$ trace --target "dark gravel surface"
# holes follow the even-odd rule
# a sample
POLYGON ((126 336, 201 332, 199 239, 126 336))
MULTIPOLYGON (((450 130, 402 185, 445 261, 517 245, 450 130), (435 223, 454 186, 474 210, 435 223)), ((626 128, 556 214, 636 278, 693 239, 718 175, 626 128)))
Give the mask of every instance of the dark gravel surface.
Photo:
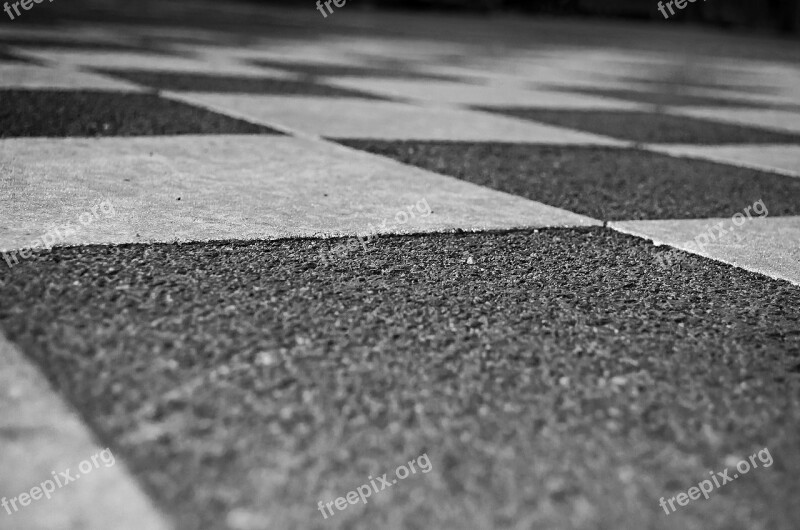
POLYGON ((706 161, 675 157, 633 149, 493 143, 356 140, 336 140, 342 144, 392 158, 398 161, 603 220, 686 219, 731 216, 760 199, 768 206, 770 216, 800 215, 800 179, 706 161))
POLYGON ((334 263, 322 266, 317 255, 339 241, 299 240, 59 248, 11 268, 0 267, 0 329, 39 364, 57 390, 64 395, 182 529, 237 529, 665 529, 794 530, 800 517, 800 328, 800 288, 674 250, 667 267, 654 260, 669 251, 606 229, 563 229, 506 233, 383 237, 334 263), (759 468, 667 517, 658 498, 671 497, 766 447, 774 459, 772 467, 759 468), (432 471, 415 475, 324 521, 316 502, 328 502, 424 453, 430 457, 432 471))
POLYGON ((282 134, 269 128, 242 121, 183 103, 161 98, 154 94, 90 91, 9 90, 0 90, 0 138, 19 137, 80 137, 196 134, 282 134))
POLYGON ((264 77, 214 75, 206 74, 194 74, 182 72, 173 72, 138 70, 125 70, 97 69, 96 72, 126 80, 155 89, 164 90, 198 92, 241 93, 292 96, 355 97, 365 99, 384 100, 385 98, 359 91, 329 86, 306 79, 293 80, 264 77))
POLYGON ((642 143, 675 143, 716 145, 725 144, 800 144, 800 135, 770 131, 753 127, 741 126, 653 112, 560 110, 517 108, 483 108, 483 110, 520 118, 642 143))

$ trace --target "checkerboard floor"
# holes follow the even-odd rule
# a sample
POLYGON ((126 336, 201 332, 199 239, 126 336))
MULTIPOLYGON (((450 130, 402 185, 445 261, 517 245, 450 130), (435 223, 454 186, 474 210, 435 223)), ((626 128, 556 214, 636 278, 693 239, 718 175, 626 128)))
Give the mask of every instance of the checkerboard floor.
MULTIPOLYGON (((791 529, 800 517, 800 249, 800 67, 763 58, 732 60, 699 54, 695 59, 638 44, 603 49, 565 45, 553 31, 497 51, 505 21, 471 41, 423 35, 395 39, 356 31, 346 25, 316 41, 297 29, 305 14, 294 12, 275 22, 278 38, 142 25, 85 24, 82 31, 2 26, 0 43, 0 383, 0 496, 11 498, 108 446, 119 465, 90 475, 19 511, 0 512, 0 528, 97 529, 527 528, 791 529), (766 446, 776 461, 667 516, 658 498, 670 497, 766 446), (325 519, 316 507, 425 452, 434 468, 325 519)), ((470 21, 454 18, 447 23, 471 32, 470 21)))

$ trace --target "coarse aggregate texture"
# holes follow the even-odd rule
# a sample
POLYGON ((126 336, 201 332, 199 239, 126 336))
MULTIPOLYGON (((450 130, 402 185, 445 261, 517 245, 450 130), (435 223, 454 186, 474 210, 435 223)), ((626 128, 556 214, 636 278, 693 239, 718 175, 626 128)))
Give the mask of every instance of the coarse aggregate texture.
POLYGON ((487 108, 481 109, 510 116, 632 141, 642 143, 701 144, 715 145, 726 144, 759 144, 800 143, 800 135, 767 130, 754 127, 741 126, 654 112, 587 110, 562 110, 515 108, 487 108))
POLYGON ((553 146, 501 143, 346 140, 337 140, 342 144, 391 158, 409 164, 602 220, 677 219, 729 217, 761 198, 770 208, 770 215, 797 215, 800 211, 800 179, 712 162, 667 156, 643 150, 576 146, 553 146))
POLYGON ((293 80, 265 77, 218 75, 196 73, 137 70, 126 70, 96 69, 96 72, 133 82, 156 89, 186 92, 201 92, 304 96, 342 97, 375 100, 385 100, 385 98, 364 92, 330 86, 304 79, 293 80))
POLYGON ((56 389, 77 408, 102 442, 123 458, 156 502, 177 520, 177 529, 472 529, 503 528, 794 529, 800 514, 800 446, 800 290, 794 286, 688 254, 657 261, 675 252, 604 228, 380 237, 367 255, 359 250, 323 266, 317 254, 337 241, 299 240, 144 245, 61 247, 0 273, 0 329, 38 364, 56 389), (667 517, 658 503, 766 447, 775 464, 759 468, 667 517), (409 478, 324 521, 316 502, 329 502, 426 452, 433 470, 409 478))
POLYGON ((109 92, 100 91, 0 90, 0 138, 19 137, 75 137, 204 134, 281 134, 269 128, 239 120, 180 102, 164 99, 154 94, 109 92))
POLYGON ((394 78, 420 80, 433 80, 458 81, 458 79, 451 76, 433 74, 433 73, 416 72, 406 67, 393 67, 395 68, 372 66, 344 65, 317 63, 288 62, 259 59, 250 62, 255 65, 270 68, 285 70, 311 77, 359 77, 382 78, 394 78))
POLYGON ((583 94, 607 97, 661 106, 705 106, 751 108, 765 108, 771 106, 733 97, 717 97, 686 94, 671 90, 647 92, 634 90, 591 88, 572 88, 570 89, 561 89, 583 94))

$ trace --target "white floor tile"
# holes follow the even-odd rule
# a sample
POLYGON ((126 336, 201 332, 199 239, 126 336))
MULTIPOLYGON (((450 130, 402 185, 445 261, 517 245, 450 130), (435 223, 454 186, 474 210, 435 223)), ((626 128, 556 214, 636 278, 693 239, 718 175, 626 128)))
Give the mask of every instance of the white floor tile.
POLYGON ((752 126, 773 130, 800 133, 800 112, 790 112, 785 110, 765 109, 751 109, 720 107, 671 107, 668 112, 672 114, 708 119, 714 121, 752 126))
POLYGON ((434 102, 449 105, 476 106, 503 106, 584 109, 633 109, 641 107, 635 103, 608 98, 589 96, 549 90, 528 90, 507 85, 481 86, 456 82, 436 81, 421 81, 369 78, 326 78, 326 84, 352 89, 358 89, 379 95, 422 102, 434 102))
POLYGON ((771 105, 799 105, 800 101, 784 95, 767 93, 757 93, 747 92, 741 89, 693 88, 688 88, 680 91, 682 93, 693 96, 720 98, 739 101, 746 104, 771 105))
MULTIPOLYGON (((2 508, 3 528, 17 530, 137 530, 166 530, 170 527, 130 475, 120 455, 111 447, 111 452, 96 456, 107 447, 96 444, 90 430, 53 390, 44 376, 16 347, 0 334, 0 428, 0 439, 0 497, 17 501, 18 496, 53 478, 53 473, 68 473, 73 481, 60 487, 51 482, 54 489, 49 498, 41 498, 23 506, 16 504, 18 511, 9 514, 2 508), (82 461, 89 461, 94 455, 98 464, 89 474, 81 474, 79 468, 82 461)), ((0 268, 7 265, 0 259, 0 268)))
POLYGON ((408 104, 350 98, 289 97, 234 94, 168 93, 172 98, 207 107, 216 111, 289 130, 332 138, 413 139, 426 140, 528 142, 549 144, 624 145, 624 142, 590 134, 487 113, 462 109, 424 108, 408 104))
POLYGON ((745 145, 706 146, 688 145, 647 145, 647 149, 676 156, 705 159, 743 167, 747 167, 784 174, 789 176, 800 177, 800 145, 760 145, 749 144, 745 145))
POLYGON ((653 240, 656 244, 663 244, 769 276, 773 278, 783 279, 800 286, 800 217, 754 217, 737 227, 731 219, 632 221, 627 221, 608 223, 612 229, 653 240), (725 224, 721 227, 725 237, 719 238, 719 230, 713 227, 721 222, 725 224), (705 244, 702 235, 711 233, 715 237, 705 244))
POLYGON ((279 238, 283 237, 349 235, 369 232, 370 223, 385 233, 421 233, 455 229, 476 230, 553 226, 584 226, 599 223, 586 217, 330 143, 285 137, 253 136, 189 136, 87 139, 0 139, 0 167, 5 168, 7 193, 0 195, 0 249, 20 249, 49 233, 56 243, 69 244, 279 238), (402 211, 425 199, 433 213, 399 224, 391 221, 402 211), (72 225, 72 234, 54 230, 68 223, 72 225))
POLYGON ((0 64, 0 88, 7 89, 29 89, 72 90, 78 89, 91 90, 130 91, 141 91, 140 87, 132 83, 89 73, 75 71, 68 68, 49 67, 19 64, 0 64))

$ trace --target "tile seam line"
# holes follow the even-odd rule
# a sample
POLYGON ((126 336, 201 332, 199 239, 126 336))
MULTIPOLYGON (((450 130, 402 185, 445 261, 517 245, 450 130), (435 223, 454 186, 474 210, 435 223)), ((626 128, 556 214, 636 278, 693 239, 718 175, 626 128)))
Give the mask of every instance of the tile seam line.
MULTIPOLYGON (((548 147, 565 149, 572 148, 591 148, 621 150, 628 149, 639 149, 641 144, 635 144, 628 146, 600 145, 592 143, 553 143, 505 140, 499 141, 473 140, 446 140, 399 138, 334 137, 319 136, 320 143, 334 146, 364 155, 372 155, 385 160, 396 162, 442 176, 449 176, 398 161, 392 158, 347 146, 339 143, 353 141, 397 142, 439 143, 460 144, 490 144, 523 145, 537 147, 548 147)), ((131 135, 86 136, 16 136, 0 137, 0 142, 18 142, 28 140, 91 140, 180 138, 195 137, 199 138, 218 137, 279 137, 315 140, 315 137, 289 134, 274 124, 266 125, 267 122, 255 122, 251 120, 247 122, 262 127, 268 127, 278 131, 278 134, 261 132, 253 133, 197 133, 175 134, 131 135)), ((229 112, 226 116, 244 121, 245 120, 229 112)), ((208 107, 206 110, 218 111, 208 107)), ((525 198, 520 196, 514 195, 519 198, 525 198)))
MULTIPOLYGON (((93 247, 113 247, 167 245, 227 244, 280 243, 294 241, 317 242, 356 238, 365 234, 323 234, 315 235, 281 236, 273 238, 235 238, 179 240, 153 240, 118 243, 91 243, 60 245, 56 245, 47 251, 38 251, 32 258, 49 254, 54 250, 63 249, 85 249, 93 247)), ((550 226, 520 226, 508 228, 472 229, 455 228, 438 230, 426 232, 418 231, 405 233, 396 232, 376 233, 376 237, 419 238, 447 235, 501 235, 540 231, 579 230, 584 231, 598 230, 605 227, 598 225, 552 225, 550 226)), ((7 249, 3 248, 0 252, 15 251, 19 249, 7 249)), ((0 261, 0 271, 5 269, 0 261)))

